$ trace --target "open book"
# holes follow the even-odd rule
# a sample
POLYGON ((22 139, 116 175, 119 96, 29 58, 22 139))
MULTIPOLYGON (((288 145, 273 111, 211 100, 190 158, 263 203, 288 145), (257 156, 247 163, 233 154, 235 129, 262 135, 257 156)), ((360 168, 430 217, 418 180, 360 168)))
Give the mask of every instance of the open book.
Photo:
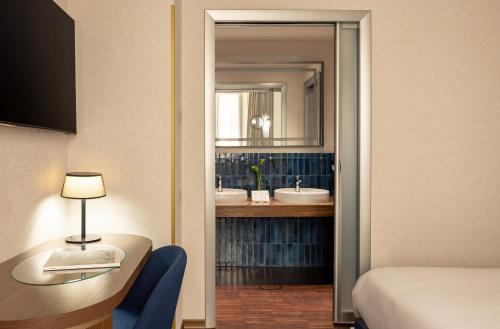
POLYGON ((43 271, 53 271, 85 269, 120 267, 120 260, 118 255, 115 250, 57 250, 59 251, 54 251, 44 266, 43 271))

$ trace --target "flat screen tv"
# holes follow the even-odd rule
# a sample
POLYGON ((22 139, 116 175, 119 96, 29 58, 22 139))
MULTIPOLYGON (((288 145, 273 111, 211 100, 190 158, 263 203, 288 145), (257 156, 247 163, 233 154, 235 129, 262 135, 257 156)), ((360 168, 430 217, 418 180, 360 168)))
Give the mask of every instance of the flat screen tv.
POLYGON ((75 53, 75 43, 74 20, 61 9, 58 5, 51 0, 0 0, 0 123, 42 128, 72 133, 76 133, 75 53))

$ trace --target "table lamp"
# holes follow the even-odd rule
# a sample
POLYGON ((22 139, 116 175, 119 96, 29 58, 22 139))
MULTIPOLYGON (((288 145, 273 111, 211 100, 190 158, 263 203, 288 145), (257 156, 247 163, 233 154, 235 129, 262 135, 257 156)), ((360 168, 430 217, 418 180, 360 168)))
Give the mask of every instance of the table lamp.
POLYGON ((79 244, 99 241, 102 238, 98 235, 86 235, 86 200, 104 197, 106 194, 103 179, 101 173, 87 172, 71 172, 66 174, 65 180, 62 188, 61 195, 62 197, 72 199, 81 199, 81 236, 77 235, 69 236, 66 238, 66 242, 71 243, 79 243, 79 244))

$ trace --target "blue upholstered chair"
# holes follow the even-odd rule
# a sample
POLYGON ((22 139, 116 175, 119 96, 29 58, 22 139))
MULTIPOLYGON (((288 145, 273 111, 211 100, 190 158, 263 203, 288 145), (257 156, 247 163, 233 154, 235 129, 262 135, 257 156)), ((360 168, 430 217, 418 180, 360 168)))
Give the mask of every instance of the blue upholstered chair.
POLYGON ((151 255, 144 268, 123 302, 117 307, 113 313, 113 329, 167 329, 171 328, 173 321, 183 278, 187 259, 185 251, 181 248, 177 246, 167 246, 155 250, 151 255))

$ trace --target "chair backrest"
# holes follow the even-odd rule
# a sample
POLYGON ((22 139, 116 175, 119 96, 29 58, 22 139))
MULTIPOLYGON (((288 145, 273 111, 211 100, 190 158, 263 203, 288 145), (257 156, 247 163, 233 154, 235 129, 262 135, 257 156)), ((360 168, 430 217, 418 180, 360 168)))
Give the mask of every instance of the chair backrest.
POLYGON ((166 246, 158 249, 153 252, 144 268, 125 299, 119 307, 138 314, 138 320, 133 329, 167 329, 171 328, 174 317, 185 269, 187 258, 185 251, 181 247, 175 246, 166 246))

